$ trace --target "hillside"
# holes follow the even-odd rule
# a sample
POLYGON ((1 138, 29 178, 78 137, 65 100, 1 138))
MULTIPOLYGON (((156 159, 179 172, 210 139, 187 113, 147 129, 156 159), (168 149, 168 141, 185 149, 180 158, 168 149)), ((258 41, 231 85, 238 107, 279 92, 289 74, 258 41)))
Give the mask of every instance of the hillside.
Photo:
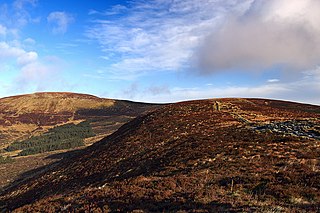
POLYGON ((52 114, 57 113, 73 113, 82 108, 95 108, 108 107, 113 105, 115 101, 110 99, 103 99, 90 95, 71 93, 47 92, 49 93, 37 93, 25 95, 16 96, 4 98, 0 100, 0 110, 3 112, 9 112, 17 114, 36 113, 48 113, 52 114))
POLYGON ((29 136, 42 133, 56 125, 72 122, 77 123, 81 121, 90 119, 94 121, 99 121, 108 119, 111 116, 119 116, 119 122, 124 123, 150 108, 150 104, 135 103, 133 102, 99 98, 91 95, 70 93, 49 92, 51 93, 39 93, 24 95, 9 97, 0 99, 0 147, 7 145, 18 139, 22 139, 29 136))
POLYGON ((28 212, 40 211, 51 212, 71 212, 75 211, 102 212, 114 211, 122 212, 129 211, 142 212, 183 211, 212 212, 223 211, 236 212, 240 211, 287 212, 318 212, 320 201, 320 150, 320 107, 316 106, 279 101, 255 99, 217 99, 213 100, 194 101, 168 105, 135 119, 121 127, 118 131, 87 148, 47 167, 35 176, 24 181, 13 184, 0 197, 0 208, 5 211, 28 212))
POLYGON ((120 126, 141 114, 158 107, 157 105, 127 101, 107 99, 84 94, 51 92, 49 93, 39 93, 9 97, 0 99, 0 159, 4 159, 0 163, 0 181, 0 190, 14 180, 23 173, 31 169, 35 169, 61 159, 48 159, 49 153, 42 154, 39 156, 32 156, 24 157, 22 161, 19 156, 34 154, 57 150, 61 153, 67 148, 78 149, 78 146, 85 147, 103 138, 117 130, 120 126), (93 131, 91 134, 84 135, 78 131, 74 127, 85 121, 89 122, 87 131, 93 131), (56 130, 65 128, 65 132, 75 131, 71 134, 67 134, 63 132, 58 133, 56 130), (15 159, 7 159, 1 156, 10 156, 15 159))

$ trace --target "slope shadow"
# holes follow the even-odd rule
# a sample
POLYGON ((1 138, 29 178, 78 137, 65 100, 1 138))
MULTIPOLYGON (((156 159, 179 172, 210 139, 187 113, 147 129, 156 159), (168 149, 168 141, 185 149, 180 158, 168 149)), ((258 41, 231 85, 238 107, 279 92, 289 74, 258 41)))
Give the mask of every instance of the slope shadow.
MULTIPOLYGON (((128 158, 117 163, 112 167, 102 172, 94 173, 90 175, 82 177, 81 175, 78 175, 72 179, 64 180, 64 182, 54 183, 47 183, 43 185, 42 190, 38 190, 42 188, 35 187, 15 198, 15 200, 6 200, 9 209, 14 209, 24 205, 38 200, 42 197, 53 195, 59 193, 66 192, 79 187, 85 187, 89 185, 94 185, 102 181, 110 183, 114 181, 122 181, 129 178, 133 178, 143 174, 146 175, 162 170, 164 165, 161 163, 161 159, 166 159, 171 156, 177 154, 172 152, 172 148, 163 152, 162 155, 150 159, 150 158, 145 159, 144 154, 146 153, 142 152, 137 155, 128 158), (126 172, 132 168, 136 168, 129 172, 126 172), (122 175, 117 176, 118 172, 122 175)), ((128 123, 123 126, 115 133, 85 149, 86 150, 80 150, 75 154, 71 152, 64 155, 65 156, 69 156, 59 161, 59 164, 68 164, 68 162, 77 161, 76 157, 82 156, 82 151, 89 153, 91 155, 98 154, 90 151, 96 150, 108 144, 114 141, 119 137, 127 134, 142 123, 144 119, 140 117, 131 122, 128 123)), ((174 145, 174 150, 180 152, 178 148, 181 144, 185 144, 187 141, 181 141, 174 145)), ((179 171, 188 173, 191 168, 185 168, 184 171, 179 171)), ((58 154, 51 157, 60 157, 58 154)), ((45 172, 49 173, 51 170, 45 172)), ((35 180, 37 177, 34 177, 35 180)))
MULTIPOLYGON (((90 152, 97 149, 108 141, 112 141, 114 140, 126 132, 131 130, 131 127, 138 125, 142 123, 143 119, 146 115, 144 115, 130 122, 125 124, 116 132, 99 141, 84 149, 77 150, 73 150, 65 153, 61 155, 55 154, 50 158, 55 158, 62 157, 61 160, 47 165, 24 173, 18 176, 17 181, 13 182, 0 192, 0 210, 6 209, 12 210, 20 207, 29 203, 34 202, 41 198, 41 197, 48 196, 55 194, 59 192, 64 192, 78 186, 74 184, 73 180, 66 181, 57 185, 50 183, 50 188, 45 189, 47 190, 40 191, 36 188, 31 189, 26 192, 19 195, 13 200, 9 198, 4 197, 6 194, 19 188, 22 184, 27 183, 31 180, 37 179, 41 177, 44 173, 48 173, 59 165, 66 165, 72 161, 77 160, 76 158, 87 152, 91 153, 90 152), (28 174, 32 174, 38 172, 31 177, 27 178, 23 178, 28 174)), ((84 187, 105 178, 99 174, 97 175, 93 175, 89 177, 77 177, 77 183, 82 183, 84 187)))
POLYGON ((57 162, 53 162, 44 166, 38 167, 34 169, 29 170, 21 174, 12 182, 8 185, 3 187, 0 191, 0 197, 7 191, 22 183, 35 177, 41 174, 46 171, 48 171, 49 168, 53 168, 59 161, 57 162))
POLYGON ((77 150, 72 150, 60 153, 58 153, 52 154, 46 157, 45 159, 59 159, 57 160, 61 159, 60 160, 72 157, 75 155, 76 155, 80 153, 82 149, 75 149, 77 150))
MULTIPOLYGON (((1 198, 3 196, 9 191, 13 190, 21 185, 21 184, 26 183, 31 180, 39 177, 43 174, 54 168, 67 160, 71 159, 82 151, 82 149, 78 150, 72 150, 62 153, 58 153, 47 156, 45 159, 57 159, 57 161, 48 164, 34 169, 29 170, 21 174, 12 182, 8 185, 4 187, 0 190, 0 212, 3 212, 4 209, 6 209, 8 203, 10 203, 10 200, 5 199, 1 198)), ((26 203, 25 202, 21 203, 21 204, 25 205, 26 203)))

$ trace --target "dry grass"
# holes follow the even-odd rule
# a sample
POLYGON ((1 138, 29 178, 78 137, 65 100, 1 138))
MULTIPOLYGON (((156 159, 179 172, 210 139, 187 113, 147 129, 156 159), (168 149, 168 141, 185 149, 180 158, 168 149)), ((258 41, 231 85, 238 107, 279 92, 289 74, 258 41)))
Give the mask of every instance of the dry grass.
POLYGON ((108 99, 102 99, 97 97, 85 95, 77 95, 69 93, 35 93, 35 94, 5 98, 0 100, 1 105, 0 106, 1 111, 8 112, 14 112, 18 115, 21 114, 37 112, 40 113, 53 113, 70 112, 74 112, 80 109, 109 107, 113 105, 115 101, 108 99))

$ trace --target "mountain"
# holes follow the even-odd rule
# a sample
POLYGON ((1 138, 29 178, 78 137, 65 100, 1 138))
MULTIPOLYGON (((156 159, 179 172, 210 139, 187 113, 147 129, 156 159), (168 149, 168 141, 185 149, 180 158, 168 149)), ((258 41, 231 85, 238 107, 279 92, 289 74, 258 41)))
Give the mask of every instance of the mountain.
POLYGON ((140 116, 124 125, 111 135, 57 163, 48 166, 36 175, 23 181, 11 185, 0 195, 0 205, 3 211, 28 212, 159 212, 167 211, 202 212, 318 212, 320 201, 320 107, 316 106, 282 101, 259 99, 215 99, 211 100, 193 101, 167 105, 140 116))
MULTIPOLYGON (((72 122, 78 123, 78 122, 91 119, 91 121, 95 122, 108 119, 111 116, 115 117, 119 115, 119 123, 124 123, 143 112, 153 107, 151 104, 137 103, 133 102, 100 98, 91 95, 71 93, 47 92, 49 93, 39 93, 9 97, 0 99, 0 146, 5 146, 11 143, 15 140, 22 139, 34 134, 38 134, 46 131, 54 126, 72 122)), ((96 128, 99 132, 99 123, 96 123, 96 128)))

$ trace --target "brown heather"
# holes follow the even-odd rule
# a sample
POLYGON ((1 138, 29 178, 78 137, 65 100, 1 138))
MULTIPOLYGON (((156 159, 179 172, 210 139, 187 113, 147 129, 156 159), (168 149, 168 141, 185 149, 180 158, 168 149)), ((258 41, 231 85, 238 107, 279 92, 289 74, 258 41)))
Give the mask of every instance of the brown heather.
POLYGON ((11 186, 0 196, 0 205, 3 211, 26 212, 319 212, 320 196, 320 141, 306 137, 300 137, 269 131, 258 131, 253 127, 276 121, 307 120, 314 123, 314 131, 319 131, 320 119, 320 107, 316 106, 279 101, 254 99, 221 99, 213 100, 194 101, 168 105, 135 119, 121 127, 118 131, 85 149, 45 168, 35 176, 11 186), (217 100, 219 104, 219 110, 213 105, 217 100))

